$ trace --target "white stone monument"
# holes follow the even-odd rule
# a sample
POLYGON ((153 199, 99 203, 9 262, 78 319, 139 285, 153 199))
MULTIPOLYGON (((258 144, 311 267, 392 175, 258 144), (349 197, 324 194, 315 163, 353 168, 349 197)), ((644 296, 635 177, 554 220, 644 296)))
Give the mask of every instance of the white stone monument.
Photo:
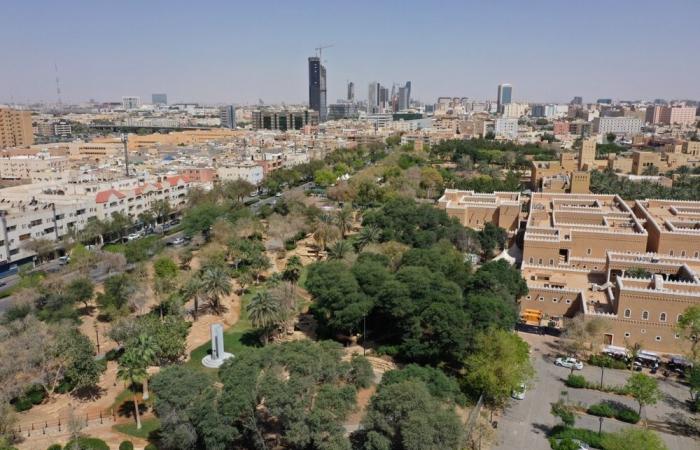
POLYGON ((225 360, 233 357, 233 355, 224 351, 223 325, 219 324, 211 324, 211 343, 212 345, 211 354, 206 355, 202 360, 202 364, 206 367, 211 368, 219 368, 225 360))

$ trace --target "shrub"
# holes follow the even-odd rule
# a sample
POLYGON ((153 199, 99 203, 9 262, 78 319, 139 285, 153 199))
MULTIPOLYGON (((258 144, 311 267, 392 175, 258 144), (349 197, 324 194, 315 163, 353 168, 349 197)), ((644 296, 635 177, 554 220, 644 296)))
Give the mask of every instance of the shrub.
POLYGON ((576 428, 571 428, 560 425, 556 425, 550 432, 551 438, 564 440, 565 439, 576 439, 586 443, 591 447, 598 448, 603 448, 601 444, 602 438, 597 432, 591 430, 576 428))
POLYGON ((610 357, 605 355, 592 355, 588 361, 589 364, 597 366, 603 366, 615 369, 620 369, 622 370, 627 369, 627 364, 623 361, 616 359, 610 357))
POLYGON ((588 383, 584 376, 580 375, 570 374, 567 378, 565 383, 567 387, 576 388, 584 388, 588 387, 588 383))
POLYGON ((62 450, 62 446, 59 444, 52 444, 46 449, 49 450, 62 450))
POLYGON ((131 441, 122 441, 119 446, 119 450, 134 450, 134 447, 131 441))
POLYGON ((158 450, 158 449, 154 444, 150 443, 145 446, 144 450, 158 450))
POLYGON ((589 406, 587 413, 592 415, 606 417, 610 418, 615 416, 617 412, 612 406, 606 403, 600 403, 589 406))
POLYGON ((79 448, 82 450, 110 450, 106 442, 98 438, 88 437, 80 437, 76 440, 72 440, 67 443, 64 448, 68 449, 75 447, 79 448))
POLYGON ((633 424, 639 423, 640 417, 637 412, 627 408, 616 411, 615 418, 621 421, 633 424))

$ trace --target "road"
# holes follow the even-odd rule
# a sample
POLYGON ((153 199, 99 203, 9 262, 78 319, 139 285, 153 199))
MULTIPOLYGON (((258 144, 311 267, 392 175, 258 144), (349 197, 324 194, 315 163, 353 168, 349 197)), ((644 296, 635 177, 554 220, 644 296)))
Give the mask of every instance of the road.
MULTIPOLYGON (((499 450, 519 449, 524 450, 546 450, 550 448, 546 435, 550 428, 559 423, 550 412, 550 405, 562 397, 575 404, 589 405, 605 400, 617 401, 637 410, 638 406, 632 398, 585 389, 570 389, 563 384, 571 370, 553 365, 556 352, 554 345, 555 337, 520 333, 523 338, 531 344, 531 354, 536 372, 536 376, 522 401, 513 400, 499 421, 498 432, 498 444, 494 447, 499 450)), ((660 379, 660 386, 664 395, 657 405, 646 407, 642 415, 647 418, 650 428, 659 433, 670 450, 700 449, 700 424, 696 416, 694 420, 685 403, 689 396, 688 388, 676 381, 660 379)), ((622 370, 606 369, 603 382, 607 385, 624 385, 631 372, 622 370)), ((599 421, 597 417, 584 414, 577 417, 576 426, 598 431, 599 421)), ((583 371, 577 372, 583 375, 590 381, 599 381, 601 375, 600 368, 592 366, 585 366, 583 371)), ((634 426, 612 419, 604 419, 603 431, 616 431, 625 427, 634 426)))

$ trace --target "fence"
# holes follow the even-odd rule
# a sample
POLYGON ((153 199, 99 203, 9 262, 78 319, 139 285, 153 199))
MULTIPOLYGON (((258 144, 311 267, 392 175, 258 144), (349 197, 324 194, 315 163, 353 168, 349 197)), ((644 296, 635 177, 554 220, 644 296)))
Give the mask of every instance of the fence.
POLYGON ((476 404, 470 413, 465 423, 465 442, 469 445, 471 445, 473 441, 473 433, 483 406, 483 393, 479 398, 476 404))
POLYGON ((23 440, 44 436, 65 434, 69 432, 71 426, 77 425, 81 428, 87 428, 108 423, 113 424, 117 422, 118 411, 112 409, 108 410, 96 410, 84 412, 77 414, 58 414, 55 420, 33 421, 24 422, 16 425, 12 431, 13 435, 17 438, 23 440))

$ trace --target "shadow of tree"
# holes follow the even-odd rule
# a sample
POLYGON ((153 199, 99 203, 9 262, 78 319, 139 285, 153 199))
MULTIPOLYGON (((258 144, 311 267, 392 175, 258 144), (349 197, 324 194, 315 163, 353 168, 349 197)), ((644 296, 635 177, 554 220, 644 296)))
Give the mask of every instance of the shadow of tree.
POLYGON ((695 438, 700 436, 700 423, 692 417, 689 416, 681 412, 675 412, 668 414, 660 421, 648 421, 648 427, 653 430, 673 435, 678 435, 695 438))
POLYGON ((547 436, 550 434, 553 428, 549 425, 548 425, 541 423, 532 423, 532 429, 535 434, 543 434, 547 436))

